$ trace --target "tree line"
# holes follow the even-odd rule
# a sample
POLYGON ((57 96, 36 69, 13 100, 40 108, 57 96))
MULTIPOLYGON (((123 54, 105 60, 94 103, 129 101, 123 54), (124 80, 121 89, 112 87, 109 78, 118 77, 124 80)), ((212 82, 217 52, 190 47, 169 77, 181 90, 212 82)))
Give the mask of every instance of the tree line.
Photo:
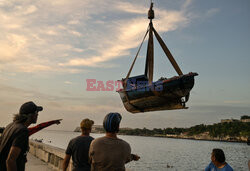
MULTIPOLYGON (((193 126, 189 128, 165 128, 163 129, 159 128, 155 128, 151 130, 146 128, 140 129, 141 128, 131 129, 120 129, 119 134, 131 135, 154 136, 157 135, 167 135, 165 134, 172 135, 177 135, 184 134, 190 136, 201 134, 207 132, 208 132, 211 137, 226 137, 224 136, 234 137, 239 136, 250 137, 250 122, 247 122, 236 121, 232 122, 216 123, 212 125, 206 125, 202 124, 193 126)), ((244 120, 246 118, 246 119, 250 118, 248 115, 247 118, 244 116, 244 120)))

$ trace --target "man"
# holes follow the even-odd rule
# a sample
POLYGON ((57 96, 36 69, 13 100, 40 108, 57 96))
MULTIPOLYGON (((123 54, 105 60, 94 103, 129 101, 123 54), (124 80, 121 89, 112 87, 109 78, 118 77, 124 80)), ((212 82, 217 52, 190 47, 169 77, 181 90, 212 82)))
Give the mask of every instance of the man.
POLYGON ((29 138, 28 140, 29 134, 27 127, 30 125, 37 122, 38 112, 43 110, 43 108, 30 101, 25 103, 21 106, 18 114, 14 115, 14 117, 13 122, 8 125, 5 129, 3 133, 1 138, 0 153, 0 170, 3 171, 24 171, 25 169, 26 158, 26 154, 28 150, 29 138))
POLYGON ((125 141, 117 137, 117 133, 119 132, 119 125, 122 118, 120 114, 118 113, 110 113, 105 116, 103 123, 103 126, 107 134, 103 137, 98 138, 92 141, 91 146, 90 144, 89 156, 91 164, 91 171, 125 171, 125 164, 133 160, 137 161, 140 157, 131 153, 131 148, 129 144, 125 141))
POLYGON ((233 170, 230 165, 225 162, 225 157, 224 153, 222 149, 213 149, 211 156, 211 162, 205 169, 205 171, 233 171, 233 170))
POLYGON ((89 160, 88 156, 90 143, 91 143, 94 138, 90 136, 89 135, 91 131, 94 121, 88 119, 84 119, 80 124, 80 127, 82 132, 81 136, 79 136, 75 138, 70 141, 66 150, 66 154, 63 163, 63 171, 66 171, 71 157, 72 155, 73 165, 73 171, 90 171, 90 167, 89 160))

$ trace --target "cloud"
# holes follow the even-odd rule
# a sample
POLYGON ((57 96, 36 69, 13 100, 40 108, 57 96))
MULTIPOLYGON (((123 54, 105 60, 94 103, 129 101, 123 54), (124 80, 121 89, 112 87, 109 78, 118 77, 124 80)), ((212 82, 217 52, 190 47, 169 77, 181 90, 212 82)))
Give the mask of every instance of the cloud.
POLYGON ((33 13, 37 11, 37 7, 33 5, 29 5, 27 6, 16 6, 15 9, 19 15, 28 15, 33 13))
MULTIPOLYGON (((79 67, 118 67, 111 63, 112 60, 130 55, 130 50, 137 47, 146 31, 148 23, 146 16, 148 8, 143 5, 129 2, 109 0, 108 2, 95 0, 75 1, 60 0, 52 1, 44 0, 46 1, 21 1, 19 4, 13 1, 7 2, 2 2, 0 8, 0 29, 2 33, 0 36, 0 68, 6 71, 10 69, 14 72, 23 72, 44 73, 51 72, 66 73, 86 72, 86 69, 79 69, 79 67)), ((158 17, 155 21, 155 27, 160 32, 165 32, 178 29, 186 26, 191 18, 187 17, 186 8, 190 5, 191 1, 187 0, 184 6, 179 10, 168 10, 155 8, 158 17)))
MULTIPOLYGON (((96 48, 99 55, 82 58, 74 58, 65 63, 60 63, 61 66, 85 66, 96 67, 100 66, 100 63, 106 62, 126 55, 130 55, 130 49, 138 47, 139 44, 142 38, 145 33, 147 28, 148 22, 147 18, 139 16, 132 19, 123 19, 116 21, 111 22, 112 26, 113 26, 110 30, 106 30, 106 35, 103 37, 96 38, 96 42, 101 42, 105 46, 100 48, 96 48)), ((186 26, 189 22, 190 18, 187 18, 183 10, 189 5, 189 3, 180 11, 169 11, 156 8, 157 13, 159 17, 155 22, 156 28, 159 32, 165 32, 175 30, 180 27, 186 26)), ((128 13, 139 14, 144 14, 148 11, 144 6, 127 3, 123 2, 119 2, 114 5, 115 10, 120 10, 128 13)), ((102 26, 105 28, 105 25, 102 26)))
MULTIPOLYGON (((120 110, 120 101, 114 100, 120 97, 116 96, 110 96, 108 99, 105 97, 100 96, 98 99, 89 97, 83 97, 81 94, 73 96, 71 93, 64 93, 59 95, 55 94, 52 94, 44 93, 35 89, 27 90, 21 88, 17 88, 13 86, 3 85, 5 84, 0 84, 0 91, 1 97, 8 97, 8 99, 14 99, 15 102, 21 101, 21 102, 26 100, 24 99, 36 99, 38 101, 45 102, 49 104, 57 103, 56 107, 60 106, 60 107, 62 110, 78 112, 81 111, 91 111, 91 112, 95 110, 99 112, 101 112, 101 108, 103 110, 113 109, 120 110), (110 104, 111 103, 114 105, 110 106, 110 104), (62 105, 64 106, 62 108, 61 105, 62 105)), ((67 84, 73 84, 73 83, 69 81, 65 81, 64 83, 67 84)), ((6 103, 11 103, 12 100, 11 101, 5 100, 6 103)), ((52 107, 53 109, 53 106, 49 106, 52 107)))
POLYGON ((143 14, 145 15, 148 9, 149 8, 147 8, 143 6, 139 6, 131 3, 125 2, 116 2, 115 5, 114 4, 116 10, 120 10, 125 12, 139 14, 143 14))
POLYGON ((220 10, 217 8, 213 8, 209 9, 206 13, 206 17, 211 17, 218 13, 220 10))
POLYGON ((21 53, 21 50, 26 48, 27 46, 27 38, 24 36, 16 34, 8 34, 3 38, 5 39, 0 40, 0 47, 1 45, 0 52, 0 60, 2 63, 9 62, 14 60, 18 60, 18 54, 22 53, 26 53, 23 51, 21 53))
POLYGON ((73 84, 73 83, 69 81, 65 81, 64 83, 67 84, 73 84))
POLYGON ((76 95, 72 95, 72 92, 67 92, 59 93, 57 92, 48 94, 48 92, 45 93, 35 88, 27 90, 21 88, 17 88, 13 86, 3 85, 5 84, 0 84, 0 93, 2 100, 0 104, 0 110, 1 108, 0 116, 1 120, 0 121, 0 125, 7 125, 7 123, 11 121, 12 115, 10 115, 18 112, 20 105, 27 101, 31 100, 40 105, 44 107, 43 115, 38 118, 44 118, 45 120, 49 120, 56 117, 66 119, 64 120, 72 119, 72 115, 79 116, 80 113, 84 114, 88 113, 93 114, 97 114, 93 117, 99 118, 99 114, 103 114, 112 111, 116 111, 120 112, 122 109, 120 105, 120 101, 116 100, 120 97, 116 96, 116 97, 111 96, 107 99, 106 97, 100 97, 97 99, 93 97, 83 97, 80 93, 76 95))
POLYGON ((79 20, 71 20, 66 23, 72 25, 80 24, 79 20))
POLYGON ((13 1, 7 2, 5 1, 0 4, 0 29, 2 34, 0 36, 0 67, 3 71, 24 72, 32 72, 37 73, 54 71, 55 72, 69 72, 73 73, 80 72, 85 72, 86 70, 69 67, 65 68, 59 66, 58 63, 66 53, 81 53, 85 50, 80 47, 75 46, 73 42, 75 37, 82 37, 82 35, 76 28, 68 26, 64 21, 54 22, 54 20, 63 20, 68 13, 76 8, 80 10, 81 6, 85 3, 80 3, 80 7, 71 2, 59 3, 50 4, 49 1, 37 2, 32 1, 28 2, 24 1, 17 3, 13 1), (61 8, 65 8, 68 4, 71 8, 67 10, 61 10, 59 13, 63 15, 58 17, 55 9, 61 8), (63 42, 67 42, 67 45, 62 46, 63 42), (57 8, 51 8, 57 4, 57 8))

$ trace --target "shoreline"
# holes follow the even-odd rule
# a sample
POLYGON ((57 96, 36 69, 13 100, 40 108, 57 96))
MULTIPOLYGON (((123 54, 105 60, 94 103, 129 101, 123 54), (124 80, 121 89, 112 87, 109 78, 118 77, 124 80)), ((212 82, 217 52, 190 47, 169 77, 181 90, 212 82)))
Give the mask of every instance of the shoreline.
MULTIPOLYGON (((179 137, 175 137, 161 136, 151 136, 154 137, 165 138, 180 139, 192 140, 199 141, 210 141, 223 142, 238 143, 247 143, 247 141, 244 141, 240 140, 242 141, 230 140, 224 140, 210 139, 198 139, 190 137, 189 138, 179 137)), ((150 135, 149 137, 151 137, 150 135)))
MULTIPOLYGON (((181 135, 175 135, 171 136, 163 135, 135 135, 120 133, 117 134, 120 135, 134 136, 151 137, 164 138, 181 139, 189 140, 204 141, 211 141, 222 142, 239 143, 248 143, 246 136, 245 139, 242 139, 242 137, 240 137, 240 140, 234 137, 228 137, 218 138, 214 137, 216 138, 212 138, 206 137, 206 138, 201 136, 200 138, 196 137, 189 137, 181 135)), ((94 133, 99 134, 105 134, 105 132, 98 132, 94 131, 90 133, 96 134, 94 133)), ((79 131, 72 131, 75 132, 81 132, 79 131)), ((198 136, 200 135, 195 135, 198 136)))
MULTIPOLYGON (((243 140, 242 137, 228 137, 230 136, 219 138, 218 137, 212 138, 207 136, 201 135, 194 135, 193 137, 191 136, 175 135, 170 135, 172 136, 166 135, 160 135, 162 134, 156 135, 135 135, 120 133, 117 134, 120 135, 136 136, 151 137, 167 138, 180 139, 194 140, 206 141, 210 141, 223 142, 240 143, 249 143, 246 137, 243 137, 243 140), (197 136, 199 137, 194 137, 197 136)), ((80 134, 80 131, 75 131, 77 130, 72 131, 66 130, 54 130, 44 129, 47 131, 53 131, 70 132, 79 132, 80 134)), ((101 134, 105 134, 105 132, 99 131, 92 131, 91 133, 101 134)))
MULTIPOLYGON (((149 137, 165 138, 180 139, 188 140, 203 141, 211 141, 222 142, 239 143, 247 143, 247 137, 246 140, 241 140, 243 139, 239 140, 235 139, 231 140, 224 139, 210 138, 202 138, 188 137, 184 137, 176 135, 177 136, 173 136, 157 135, 136 135, 124 134, 118 133, 118 135, 136 136, 149 137)), ((104 132, 103 132, 93 132, 91 133, 104 134, 104 132)), ((76 132, 78 131, 73 131, 76 132)), ((232 138, 234 137, 229 137, 232 138)))

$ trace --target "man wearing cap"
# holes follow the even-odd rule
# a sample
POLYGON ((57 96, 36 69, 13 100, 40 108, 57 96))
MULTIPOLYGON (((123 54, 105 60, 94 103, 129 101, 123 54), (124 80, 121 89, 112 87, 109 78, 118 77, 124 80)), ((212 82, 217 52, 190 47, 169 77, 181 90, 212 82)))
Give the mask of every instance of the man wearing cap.
POLYGON ((110 113, 105 116, 103 123, 103 126, 107 134, 103 137, 98 138, 92 141, 91 146, 90 144, 89 156, 91 164, 91 171, 125 171, 125 164, 133 160, 137 161, 141 158, 137 155, 133 154, 131 154, 131 148, 129 144, 125 141, 117 137, 117 133, 119 132, 119 125, 122 118, 120 114, 118 113, 110 113))
POLYGON ((90 167, 89 160, 88 156, 90 143, 91 143, 94 138, 89 135, 91 131, 94 121, 91 120, 86 118, 80 123, 80 126, 82 133, 81 135, 77 137, 72 139, 69 143, 65 153, 66 153, 63 163, 63 171, 66 171, 71 157, 72 155, 73 165, 73 171, 90 171, 90 167))
POLYGON ((2 135, 0 145, 0 170, 3 171, 24 171, 25 169, 26 158, 26 154, 28 150, 29 138, 28 140, 29 134, 27 127, 32 124, 37 122, 38 112, 43 110, 42 106, 37 106, 35 103, 30 101, 23 104, 20 108, 19 113, 14 115, 13 122, 8 125, 5 129, 2 135))

